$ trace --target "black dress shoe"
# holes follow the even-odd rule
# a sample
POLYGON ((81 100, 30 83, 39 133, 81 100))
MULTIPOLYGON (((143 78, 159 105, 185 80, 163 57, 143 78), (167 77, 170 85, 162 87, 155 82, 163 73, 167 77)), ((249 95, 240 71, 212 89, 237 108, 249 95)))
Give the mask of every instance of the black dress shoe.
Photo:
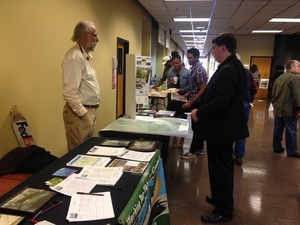
POLYGON ((214 203, 212 199, 212 197, 213 196, 209 195, 207 196, 206 197, 206 201, 211 204, 214 205, 214 203))
POLYGON ((287 156, 291 157, 295 157, 300 158, 300 153, 296 152, 287 156))
POLYGON ((285 150, 285 148, 280 148, 282 149, 278 151, 274 150, 274 153, 283 153, 285 150))
POLYGON ((240 157, 236 156, 234 162, 235 160, 235 164, 238 165, 242 165, 243 161, 242 162, 242 157, 240 157))
POLYGON ((233 217, 231 216, 223 216, 215 212, 213 212, 211 213, 202 215, 201 217, 201 221, 207 223, 219 223, 228 221, 232 220, 233 217))

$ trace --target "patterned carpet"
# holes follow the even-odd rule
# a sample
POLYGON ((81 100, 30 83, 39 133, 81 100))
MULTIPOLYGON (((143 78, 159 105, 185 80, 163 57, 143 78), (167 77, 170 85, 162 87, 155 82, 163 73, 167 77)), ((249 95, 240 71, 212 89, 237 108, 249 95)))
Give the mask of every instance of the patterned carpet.
POLYGON ((7 192, 22 182, 28 178, 33 174, 30 173, 19 173, 15 174, 12 174, 0 176, 0 196, 4 195, 7 192))

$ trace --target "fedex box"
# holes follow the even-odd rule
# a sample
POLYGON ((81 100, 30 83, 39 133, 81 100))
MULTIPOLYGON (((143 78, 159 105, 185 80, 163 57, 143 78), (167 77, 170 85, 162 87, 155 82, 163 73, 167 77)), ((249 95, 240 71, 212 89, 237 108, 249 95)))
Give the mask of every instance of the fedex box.
POLYGON ((32 132, 26 118, 23 115, 18 109, 17 106, 14 106, 11 110, 11 120, 12 126, 14 130, 15 134, 20 146, 23 147, 28 147, 35 144, 32 134, 32 132))

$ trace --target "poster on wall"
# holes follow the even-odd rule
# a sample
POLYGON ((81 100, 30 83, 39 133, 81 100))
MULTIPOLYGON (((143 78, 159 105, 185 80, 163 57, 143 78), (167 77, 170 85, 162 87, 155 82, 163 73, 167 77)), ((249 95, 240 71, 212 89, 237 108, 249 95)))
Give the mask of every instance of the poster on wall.
POLYGON ((159 24, 158 35, 158 43, 164 46, 165 44, 165 31, 163 26, 159 24))
POLYGON ((151 57, 145 56, 137 56, 136 59, 136 103, 138 108, 148 108, 149 106, 149 98, 148 100, 149 88, 150 88, 149 84, 152 71, 151 62, 151 57))
POLYGON ((166 42, 165 47, 169 49, 170 49, 170 35, 167 35, 166 33, 166 42))
POLYGON ((259 84, 259 88, 264 89, 268 89, 269 79, 261 79, 259 84))
POLYGON ((117 80, 116 81, 117 75, 117 73, 118 61, 116 57, 112 57, 112 89, 115 89, 116 88, 116 84, 117 80))

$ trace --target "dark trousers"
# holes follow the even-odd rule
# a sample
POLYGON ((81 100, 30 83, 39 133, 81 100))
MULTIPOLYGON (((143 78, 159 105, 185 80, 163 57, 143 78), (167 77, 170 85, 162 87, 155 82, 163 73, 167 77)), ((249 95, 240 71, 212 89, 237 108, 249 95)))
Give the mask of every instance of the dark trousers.
POLYGON ((207 149, 208 163, 210 184, 212 199, 215 205, 215 211, 221 215, 226 216, 232 216, 233 210, 233 197, 234 167, 234 163, 232 155, 233 151, 233 143, 219 143, 211 142, 207 141, 207 149))
POLYGON ((192 120, 191 122, 192 124, 193 135, 192 140, 190 147, 190 148, 189 152, 194 153, 198 150, 202 150, 204 147, 204 143, 203 139, 200 138, 199 131, 200 129, 198 124, 192 120))
POLYGON ((182 108, 182 105, 186 102, 175 101, 177 100, 172 100, 168 103, 167 110, 171 111, 175 111, 174 117, 178 118, 182 118, 186 119, 187 117, 188 116, 184 113, 189 111, 190 110, 186 110, 182 108))
MULTIPOLYGON (((198 124, 192 120, 191 119, 192 124, 193 136, 192 141, 191 143, 189 152, 194 153, 198 150, 203 150, 204 146, 204 140, 200 138, 199 131, 200 129, 198 124)), ((199 106, 199 102, 195 102, 191 107, 191 111, 199 106)))

